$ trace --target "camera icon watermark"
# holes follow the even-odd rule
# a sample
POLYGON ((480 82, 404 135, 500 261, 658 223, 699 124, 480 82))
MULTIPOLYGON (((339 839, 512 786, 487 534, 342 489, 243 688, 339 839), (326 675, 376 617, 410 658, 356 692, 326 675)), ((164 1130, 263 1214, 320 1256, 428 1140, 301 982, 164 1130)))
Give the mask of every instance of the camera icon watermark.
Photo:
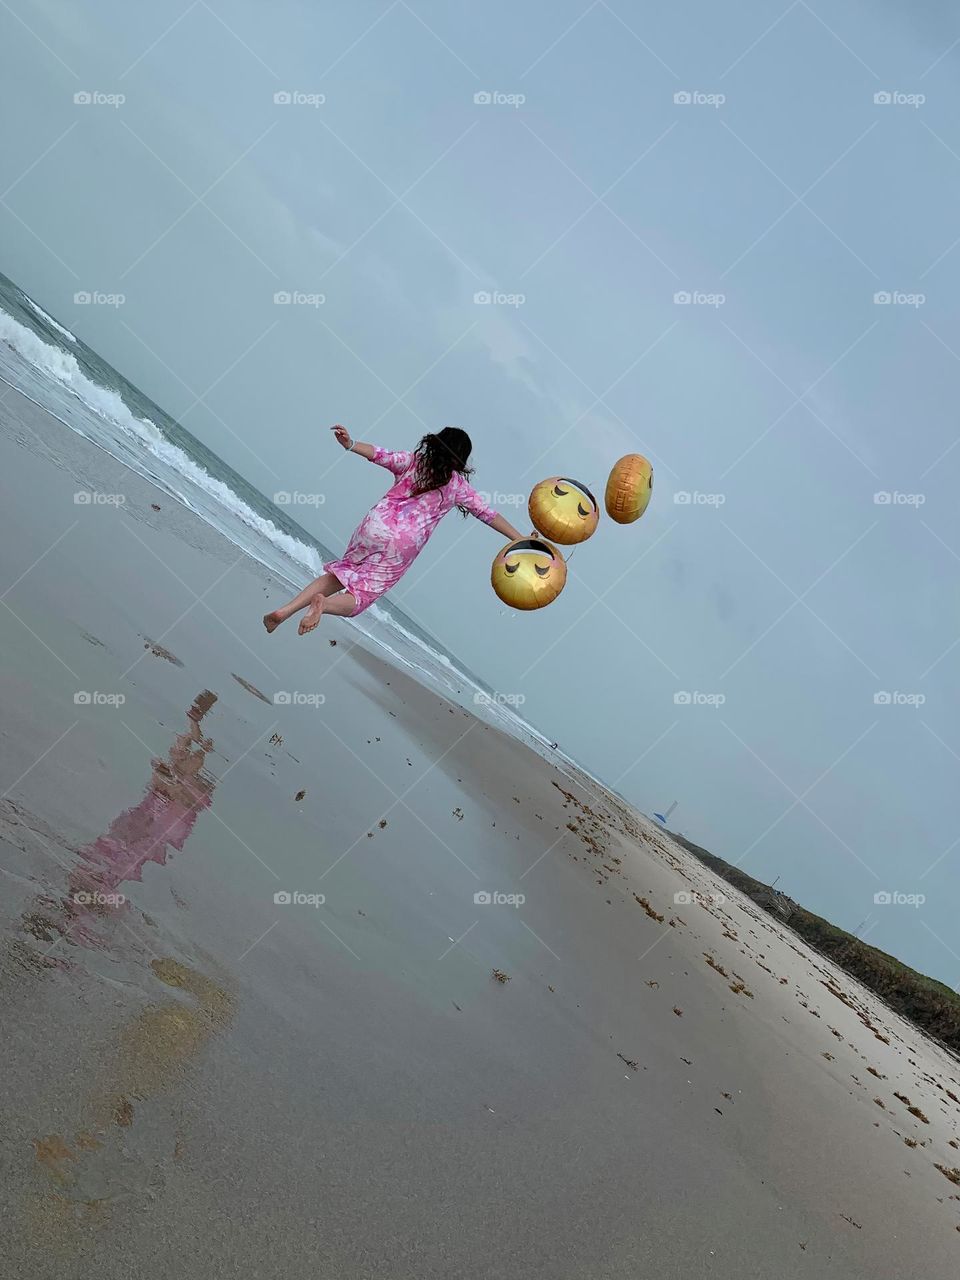
POLYGON ((528 494, 522 492, 508 493, 497 491, 478 491, 478 495, 487 506, 526 506, 528 502, 528 494))
POLYGON ((878 491, 873 494, 873 504, 878 505, 907 506, 919 507, 925 505, 926 495, 922 493, 906 493, 898 491, 878 491))
POLYGON ((923 292, 907 292, 899 290, 881 290, 873 293, 873 304, 880 306, 905 306, 917 309, 925 304, 927 297, 923 292))
POLYGON ((492 705, 518 707, 524 705, 526 698, 523 693, 502 693, 498 692, 488 693, 479 691, 474 694, 473 700, 476 705, 492 705))
POLYGON ((707 306, 717 309, 726 303, 726 294, 701 291, 680 290, 673 293, 673 301, 675 305, 707 306))
POLYGON ((298 491, 279 491, 273 494, 273 502, 279 506, 291 505, 296 506, 322 506, 325 502, 325 495, 317 493, 305 493, 298 491))
POLYGON ((313 92, 306 92, 299 90, 276 91, 273 95, 273 101, 275 105, 290 106, 305 106, 317 108, 325 104, 327 96, 323 93, 313 92))
POLYGON ((676 491, 673 496, 674 505, 709 506, 718 508, 725 505, 726 497, 723 493, 703 493, 699 491, 676 491))
POLYGON ((904 893, 900 891, 878 891, 873 896, 874 905, 905 905, 917 908, 926 903, 926 896, 921 893, 904 893))
POLYGON ((726 696, 721 693, 713 693, 681 690, 673 693, 673 701, 676 706, 710 706, 716 708, 723 706, 726 702, 726 696))
POLYGON ((922 93, 908 93, 898 90, 888 90, 886 91, 878 91, 873 94, 873 104, 880 106, 907 106, 916 109, 925 104, 926 100, 926 95, 922 93))
POLYGON ((498 90, 492 91, 479 91, 473 94, 473 101, 475 105, 509 106, 517 109, 526 103, 526 96, 522 93, 505 93, 498 90))
POLYGON ((124 505, 126 501, 125 495, 113 493, 104 493, 97 491, 76 491, 73 496, 74 505, 111 506, 118 507, 124 505))
POLYGON ((73 703, 78 706, 107 706, 118 708, 124 705, 127 697, 121 693, 111 693, 96 691, 76 691, 73 696, 73 703))
POLYGON ((482 290, 474 293, 473 298, 474 305, 484 305, 507 306, 518 308, 526 302, 526 295, 522 293, 509 293, 495 290, 491 291, 482 290))
POLYGON ((118 308, 126 303, 126 295, 122 293, 114 293, 95 290, 91 291, 82 290, 74 293, 73 298, 74 305, 92 305, 109 306, 118 308))
POLYGON ((695 890, 681 890, 674 893, 673 901, 676 906, 698 904, 717 906, 723 905, 727 900, 724 894, 717 892, 705 894, 695 890))
POLYGON ((273 900, 276 905, 303 905, 310 906, 316 909, 325 904, 327 898, 321 893, 311 893, 299 891, 278 891, 273 894, 273 900))
POLYGON ((873 704, 879 706, 909 706, 918 708, 926 704, 926 695, 922 693, 913 693, 897 691, 876 691, 873 696, 873 704))
POLYGON ((101 891, 87 890, 78 890, 72 894, 71 899, 75 904, 83 906, 110 907, 116 907, 124 905, 128 900, 123 893, 106 893, 101 891))
POLYGON ((308 706, 316 708, 323 706, 326 700, 324 693, 293 691, 279 691, 274 694, 273 701, 276 706, 308 706))
POLYGON ((273 296, 274 305, 309 306, 318 308, 326 303, 326 294, 310 292, 281 290, 275 292, 273 296))
POLYGON ((73 94, 73 105, 92 106, 107 106, 116 109, 123 105, 126 101, 126 96, 122 93, 106 93, 99 90, 78 91, 73 94))
POLYGON ((707 93, 697 90, 678 91, 673 94, 673 101, 675 105, 706 106, 718 109, 726 102, 726 95, 722 93, 707 93))
POLYGON ((476 891, 473 896, 474 905, 505 905, 518 908, 524 904, 526 900, 525 894, 505 893, 498 891, 476 891))

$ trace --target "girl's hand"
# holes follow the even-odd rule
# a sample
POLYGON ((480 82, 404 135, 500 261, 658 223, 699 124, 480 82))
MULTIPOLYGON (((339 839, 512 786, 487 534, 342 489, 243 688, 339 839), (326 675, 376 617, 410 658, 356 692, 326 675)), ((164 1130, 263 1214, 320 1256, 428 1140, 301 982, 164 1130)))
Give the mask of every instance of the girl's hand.
POLYGON ((337 441, 343 448, 348 450, 352 448, 353 441, 347 429, 341 425, 337 424, 331 428, 337 441))

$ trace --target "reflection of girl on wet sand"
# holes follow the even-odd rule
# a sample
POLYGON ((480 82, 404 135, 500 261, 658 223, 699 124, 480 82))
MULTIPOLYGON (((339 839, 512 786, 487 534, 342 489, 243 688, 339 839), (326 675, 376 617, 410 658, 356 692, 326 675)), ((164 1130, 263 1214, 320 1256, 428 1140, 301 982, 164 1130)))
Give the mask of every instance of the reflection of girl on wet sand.
POLYGON ((210 805, 217 780, 204 772, 204 764, 214 742, 202 734, 201 722, 218 698, 211 691, 202 691, 188 710, 188 730, 177 736, 166 758, 153 760, 151 779, 141 802, 118 815, 104 834, 78 851, 83 862, 70 873, 67 893, 59 902, 46 896, 36 905, 46 910, 31 910, 22 916, 27 932, 52 942, 73 932, 75 942, 98 943, 98 939, 84 927, 123 903, 118 890, 125 881, 141 881, 144 866, 150 861, 165 866, 169 849, 180 851, 190 835, 199 812, 210 805))
MULTIPOLYGON (((94 1231, 108 1224, 115 1203, 149 1208, 183 1150, 184 1099, 175 1091, 185 1067, 233 1017, 234 998, 225 985, 174 955, 163 954, 170 942, 158 926, 147 972, 132 977, 136 990, 123 1021, 92 1049, 94 1072, 75 1071, 67 1089, 58 1084, 57 1104, 43 1110, 57 1117, 58 1132, 39 1131, 32 1139, 35 1171, 47 1175, 34 1192, 36 1172, 26 1179, 20 1233, 42 1247, 54 1231, 77 1251, 96 1246, 94 1231), (132 1142, 129 1135, 141 1106, 153 1103, 150 1121, 132 1142)), ((52 952, 63 939, 84 947, 113 948, 127 961, 146 961, 145 949, 118 946, 130 937, 139 942, 133 929, 105 931, 105 920, 125 923, 116 910, 128 910, 122 890, 127 881, 140 881, 147 862, 165 865, 169 850, 182 850, 200 812, 211 804, 216 781, 203 770, 213 742, 202 733, 202 721, 217 697, 204 690, 187 710, 188 726, 174 740, 165 758, 153 760, 150 780, 141 802, 118 815, 103 834, 80 850, 63 896, 40 895, 21 916, 22 929, 49 946, 42 954, 15 943, 17 965, 39 972, 70 967, 52 952)))
POLYGON ((144 864, 151 861, 165 866, 168 847, 180 852, 191 832, 199 811, 209 805, 217 781, 202 772, 207 754, 213 747, 212 740, 203 736, 200 727, 203 717, 216 701, 216 694, 205 691, 198 695, 188 712, 189 724, 187 731, 176 738, 166 760, 154 759, 150 783, 140 804, 121 813, 94 843, 80 850, 80 855, 97 870, 88 871, 78 867, 71 877, 71 888, 110 891, 127 879, 141 881, 144 864))

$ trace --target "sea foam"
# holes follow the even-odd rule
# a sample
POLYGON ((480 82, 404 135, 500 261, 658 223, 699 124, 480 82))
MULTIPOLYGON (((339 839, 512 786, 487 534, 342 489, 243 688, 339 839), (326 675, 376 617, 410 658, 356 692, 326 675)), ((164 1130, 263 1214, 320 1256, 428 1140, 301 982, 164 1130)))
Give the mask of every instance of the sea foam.
MULTIPOLYGON (((206 494, 259 536, 266 539, 285 555, 314 574, 320 570, 320 556, 316 550, 281 530, 246 504, 228 485, 212 476, 167 437, 153 421, 133 414, 119 393, 92 381, 83 371, 72 353, 46 342, 30 329, 0 309, 0 340, 37 369, 53 378, 102 419, 138 443, 168 470, 181 476, 206 494)), ((196 500, 178 488, 178 495, 191 509, 196 509, 196 500)))

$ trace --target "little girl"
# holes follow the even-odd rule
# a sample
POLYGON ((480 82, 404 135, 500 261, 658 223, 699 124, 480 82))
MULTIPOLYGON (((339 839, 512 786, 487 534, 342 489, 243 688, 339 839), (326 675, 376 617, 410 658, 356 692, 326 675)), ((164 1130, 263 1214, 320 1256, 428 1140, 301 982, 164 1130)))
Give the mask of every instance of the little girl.
POLYGON ((487 505, 468 482, 471 441, 467 433, 456 427, 445 427, 438 433, 425 435, 414 451, 391 451, 352 439, 342 425, 332 427, 336 440, 344 448, 390 470, 397 479, 385 496, 369 511, 351 537, 343 557, 323 565, 325 572, 284 606, 264 616, 263 623, 269 633, 297 611, 308 609, 298 627, 301 636, 315 629, 324 614, 353 617, 363 612, 399 581, 425 545, 442 517, 455 507, 478 518, 509 540, 518 540, 525 536, 487 505))

